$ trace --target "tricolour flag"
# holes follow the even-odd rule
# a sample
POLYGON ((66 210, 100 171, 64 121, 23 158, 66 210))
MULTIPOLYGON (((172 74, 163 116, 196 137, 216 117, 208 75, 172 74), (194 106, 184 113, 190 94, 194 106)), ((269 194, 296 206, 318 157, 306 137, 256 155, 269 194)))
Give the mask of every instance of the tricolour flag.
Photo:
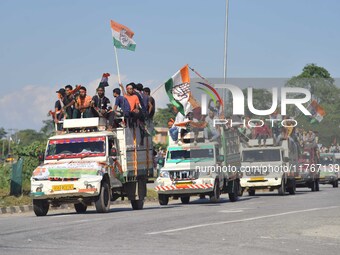
POLYGON ((186 65, 173 75, 165 84, 165 89, 170 101, 178 110, 180 112, 185 116, 187 113, 188 102, 190 94, 190 78, 188 65, 186 65))
POLYGON ((133 51, 135 51, 136 45, 136 44, 132 38, 134 34, 134 32, 127 27, 111 20, 111 27, 113 39, 114 46, 117 48, 121 48, 133 51))
POLYGON ((312 100, 311 104, 308 106, 307 110, 309 110, 311 112, 312 116, 311 124, 312 123, 316 121, 321 122, 323 118, 326 114, 325 110, 315 101, 317 100, 312 100))

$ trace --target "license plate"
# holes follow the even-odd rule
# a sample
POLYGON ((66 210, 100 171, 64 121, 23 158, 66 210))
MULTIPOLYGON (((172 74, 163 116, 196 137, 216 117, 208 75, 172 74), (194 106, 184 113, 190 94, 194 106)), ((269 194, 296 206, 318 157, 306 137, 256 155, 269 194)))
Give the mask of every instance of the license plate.
POLYGON ((264 177, 251 177, 250 180, 253 181, 260 181, 264 180, 264 177))
POLYGON ((74 188, 74 184, 65 184, 61 185, 53 185, 52 188, 53 191, 70 190, 73 190, 74 188))
POLYGON ((193 183, 191 182, 182 182, 180 183, 176 183, 176 187, 177 186, 189 185, 193 183))

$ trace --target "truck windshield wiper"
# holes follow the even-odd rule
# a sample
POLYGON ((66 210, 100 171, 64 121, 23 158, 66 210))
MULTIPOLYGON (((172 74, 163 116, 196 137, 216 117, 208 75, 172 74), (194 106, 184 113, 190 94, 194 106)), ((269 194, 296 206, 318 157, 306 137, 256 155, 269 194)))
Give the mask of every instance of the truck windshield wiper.
POLYGON ((185 158, 183 159, 182 159, 176 162, 176 164, 183 162, 183 161, 188 159, 185 158))

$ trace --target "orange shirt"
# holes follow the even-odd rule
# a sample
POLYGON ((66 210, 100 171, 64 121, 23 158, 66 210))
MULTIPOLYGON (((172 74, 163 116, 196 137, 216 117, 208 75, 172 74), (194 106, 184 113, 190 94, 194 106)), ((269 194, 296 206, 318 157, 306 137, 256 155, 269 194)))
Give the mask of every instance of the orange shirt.
POLYGON ((139 99, 137 95, 129 95, 127 94, 123 96, 127 99, 127 100, 130 106, 130 111, 132 111, 138 107, 136 106, 140 104, 140 103, 139 99))
POLYGON ((77 103, 79 107, 84 107, 88 108, 89 107, 92 100, 92 97, 87 95, 84 99, 82 99, 79 97, 78 96, 77 103))

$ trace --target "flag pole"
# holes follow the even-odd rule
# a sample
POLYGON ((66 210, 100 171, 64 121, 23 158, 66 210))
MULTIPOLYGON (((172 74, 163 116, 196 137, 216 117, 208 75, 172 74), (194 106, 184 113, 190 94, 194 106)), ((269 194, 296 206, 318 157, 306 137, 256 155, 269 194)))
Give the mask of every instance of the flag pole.
POLYGON ((117 72, 119 85, 121 85, 120 71, 119 68, 118 56, 116 46, 114 45, 115 56, 117 68, 117 72))

